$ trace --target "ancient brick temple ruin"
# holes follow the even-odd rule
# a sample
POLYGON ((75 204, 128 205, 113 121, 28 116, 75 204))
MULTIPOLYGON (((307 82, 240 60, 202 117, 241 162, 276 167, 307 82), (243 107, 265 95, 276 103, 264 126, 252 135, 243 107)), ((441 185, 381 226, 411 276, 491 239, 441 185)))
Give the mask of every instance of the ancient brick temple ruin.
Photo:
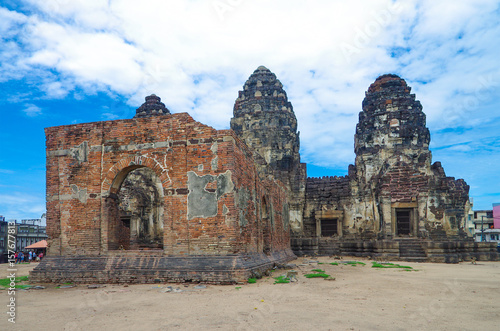
MULTIPOLYGON (((217 130, 195 121, 186 113, 171 114, 157 96, 148 96, 133 119, 101 122, 47 128, 47 227, 50 245, 46 258, 32 274, 32 279, 44 281, 103 282, 203 281, 215 283, 233 283, 295 258, 290 248, 289 211, 286 187, 272 175, 256 169, 254 152, 240 140, 232 130, 217 130)), ((266 166, 263 160, 258 168, 264 170, 266 166)))
POLYGON ((271 71, 261 65, 250 77, 236 99, 230 130, 216 130, 193 120, 187 113, 171 114, 156 95, 149 96, 132 119, 90 123, 47 128, 47 228, 50 244, 47 258, 32 272, 31 278, 38 281, 109 282, 197 281, 217 283, 235 283, 292 259, 298 254, 346 254, 360 256, 381 256, 394 259, 453 262, 473 256, 480 259, 497 259, 495 248, 485 243, 473 243, 463 231, 468 204, 468 187, 464 180, 447 177, 439 162, 432 163, 429 149, 430 135, 425 123, 425 114, 404 80, 394 75, 382 75, 367 90, 355 135, 355 165, 349 166, 349 174, 344 177, 307 178, 306 165, 300 162, 297 120, 282 84, 271 71))
POLYGON ((469 187, 464 180, 446 176, 440 162, 433 163, 429 149, 430 135, 421 105, 404 80, 395 75, 382 75, 370 86, 363 101, 355 136, 355 165, 349 165, 348 176, 340 177, 308 178, 306 186, 306 200, 303 217, 303 227, 292 240, 295 254, 346 254, 360 256, 380 256, 385 258, 418 261, 454 262, 474 256, 479 259, 496 259, 497 255, 493 246, 475 243, 464 233, 465 219, 469 208, 468 199, 469 187))

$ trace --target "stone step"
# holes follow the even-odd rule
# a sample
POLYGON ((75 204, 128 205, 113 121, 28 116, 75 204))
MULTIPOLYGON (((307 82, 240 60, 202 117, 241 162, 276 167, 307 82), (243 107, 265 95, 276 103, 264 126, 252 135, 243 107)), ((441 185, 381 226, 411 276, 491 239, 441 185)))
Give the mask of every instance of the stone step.
POLYGON ((428 262, 427 259, 427 257, 402 257, 402 260, 408 262, 414 262, 419 263, 428 262))
POLYGON ((405 258, 420 258, 424 259, 428 256, 427 255, 425 251, 422 247, 420 242, 416 241, 400 241, 399 245, 399 249, 400 257, 405 258))
POLYGON ((427 256, 423 255, 410 255, 406 256, 404 255, 400 255, 399 258, 404 259, 413 259, 411 258, 417 259, 421 259, 426 260, 427 258, 427 256))

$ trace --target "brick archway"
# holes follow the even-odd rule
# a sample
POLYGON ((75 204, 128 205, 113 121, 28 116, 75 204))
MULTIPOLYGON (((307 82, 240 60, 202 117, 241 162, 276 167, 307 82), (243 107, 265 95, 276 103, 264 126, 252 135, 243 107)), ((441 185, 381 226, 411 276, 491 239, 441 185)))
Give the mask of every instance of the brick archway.
MULTIPOLYGON (((164 213, 164 185, 169 183, 170 179, 165 165, 161 165, 157 160, 146 156, 126 157, 115 164, 108 170, 102 184, 103 194, 101 232, 102 251, 114 250, 143 249, 162 249, 164 240, 163 235, 164 213), (148 173, 152 176, 149 185, 150 192, 154 193, 148 200, 150 205, 146 214, 137 212, 142 217, 134 217, 135 212, 124 214, 122 203, 123 186, 129 176, 148 173)), ((134 206, 137 210, 140 206, 136 204, 134 206)), ((143 191, 142 197, 148 196, 143 191)))
POLYGON ((154 171, 162 183, 163 184, 171 182, 166 164, 161 164, 156 159, 143 155, 138 156, 133 156, 124 158, 112 166, 107 172, 102 182, 102 191, 106 197, 110 194, 116 194, 129 172, 142 167, 147 167, 154 171))

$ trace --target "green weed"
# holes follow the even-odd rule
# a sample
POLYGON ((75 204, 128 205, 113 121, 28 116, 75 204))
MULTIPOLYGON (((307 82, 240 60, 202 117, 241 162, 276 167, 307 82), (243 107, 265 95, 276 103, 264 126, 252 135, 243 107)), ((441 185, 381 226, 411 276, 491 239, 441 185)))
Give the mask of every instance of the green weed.
POLYGON ((356 261, 345 261, 347 262, 342 262, 347 265, 354 265, 352 266, 360 265, 364 265, 362 266, 366 265, 365 263, 356 261))
POLYGON ((313 269, 312 271, 320 273, 324 273, 326 271, 319 269, 313 269))
POLYGON ((249 278, 248 281, 249 284, 252 284, 257 282, 257 278, 249 278))
POLYGON ((304 276, 307 278, 326 278, 331 277, 330 275, 323 273, 317 273, 313 274, 305 274, 304 276))
POLYGON ((408 266, 402 266, 398 264, 390 263, 384 263, 372 262, 372 268, 399 268, 409 270, 413 269, 412 267, 408 266))
POLYGON ((285 276, 283 275, 281 276, 273 278, 275 279, 274 285, 275 284, 290 283, 289 279, 285 276))
MULTIPOLYGON (((11 279, 9 278, 2 278, 4 279, 0 279, 0 287, 2 287, 6 288, 10 287, 11 279)), ((15 283, 23 282, 24 281, 28 281, 28 276, 23 276, 19 277, 16 277, 14 281, 15 283)), ((15 284, 15 288, 25 288, 28 286, 26 285, 19 285, 15 284)))

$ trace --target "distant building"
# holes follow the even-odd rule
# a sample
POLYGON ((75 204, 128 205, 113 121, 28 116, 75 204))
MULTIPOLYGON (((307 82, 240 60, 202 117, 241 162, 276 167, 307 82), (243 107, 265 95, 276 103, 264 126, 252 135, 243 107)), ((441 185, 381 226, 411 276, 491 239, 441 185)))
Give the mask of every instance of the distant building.
POLYGON ((494 203, 493 205, 493 209, 494 227, 496 229, 500 229, 500 203, 494 203))
MULTIPOLYGON (((8 249, 9 237, 8 239, 9 222, 15 222, 15 231, 14 236, 16 239, 16 251, 20 251, 25 250, 25 247, 48 238, 46 231, 46 226, 41 224, 44 223, 43 219, 24 219, 19 222, 16 220, 11 220, 7 221, 4 216, 0 216, 0 263, 7 262, 8 249)), ((43 215, 42 218, 46 216, 43 215)))
POLYGON ((3 256, 7 254, 7 242, 8 242, 7 238, 7 234, 8 224, 5 219, 5 217, 0 215, 0 263, 4 262, 6 258, 7 257, 3 256))
POLYGON ((500 242, 500 228, 495 228, 494 221, 493 210, 479 210, 474 212, 474 219, 473 219, 475 234, 475 242, 500 242))
POLYGON ((48 237, 46 231, 46 226, 41 225, 43 221, 40 219, 23 219, 20 224, 16 222, 16 250, 25 250, 25 247, 35 243, 42 240, 46 240, 48 237))

